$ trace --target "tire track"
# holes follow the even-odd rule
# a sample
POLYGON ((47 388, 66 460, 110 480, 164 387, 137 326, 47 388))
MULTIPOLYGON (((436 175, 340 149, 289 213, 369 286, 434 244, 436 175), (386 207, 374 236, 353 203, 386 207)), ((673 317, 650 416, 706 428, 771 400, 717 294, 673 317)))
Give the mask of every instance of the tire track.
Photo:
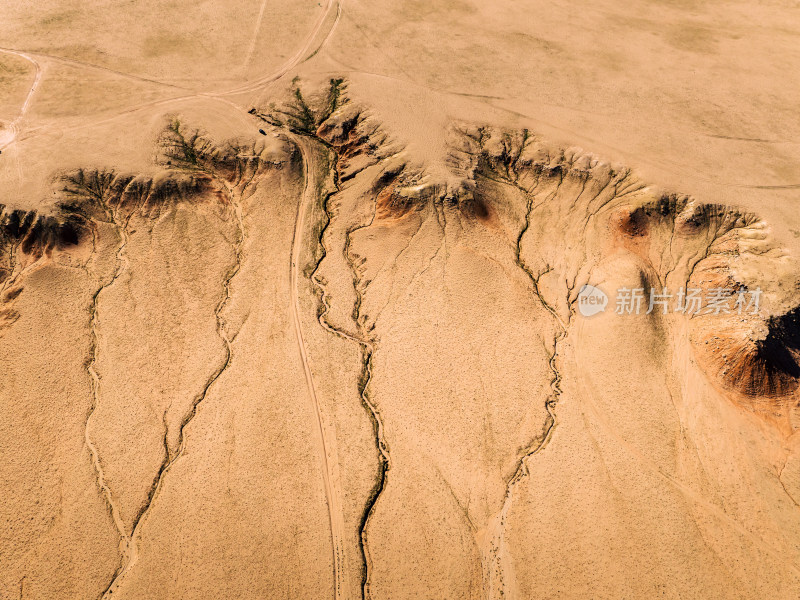
POLYGON ((321 447, 321 458, 323 466, 323 477, 327 503, 332 542, 334 577, 334 595, 337 600, 341 599, 347 587, 347 577, 343 549, 343 543, 345 526, 343 517, 341 479, 335 433, 331 427, 325 424, 317 395, 304 341, 300 317, 299 286, 300 257, 306 212, 315 198, 317 183, 311 150, 307 141, 293 135, 302 155, 305 174, 305 188, 298 206, 292 243, 290 267, 291 302, 290 309, 309 396, 316 419, 316 425, 321 447))
POLYGON ((303 44, 290 59, 275 71, 254 81, 223 92, 212 94, 199 94, 203 96, 212 96, 221 97, 254 91, 281 78, 290 70, 319 51, 329 39, 339 22, 341 15, 341 0, 327 0, 323 11, 303 44), (324 36, 315 50, 309 54, 309 50, 314 46, 315 42, 323 28, 325 23, 335 8, 336 16, 333 23, 324 36))
POLYGON ((28 54, 23 52, 11 49, 0 48, 0 52, 14 55, 22 58, 33 64, 35 70, 34 79, 27 93, 19 114, 11 124, 16 125, 27 113, 34 95, 41 81, 43 71, 40 63, 28 54))
MULTIPOLYGON (((20 124, 24 119, 29 109, 32 100, 42 79, 43 71, 39 62, 27 54, 19 51, 8 49, 0 48, 0 51, 21 57, 34 65, 35 72, 33 81, 29 89, 22 106, 18 115, 9 125, 9 131, 4 135, 0 135, 0 151, 10 146, 15 144, 18 140, 21 129, 20 124)), ((14 158, 19 182, 21 185, 23 178, 21 164, 19 158, 19 153, 15 152, 14 158)))
POLYGON ((262 0, 258 16, 256 22, 256 26, 248 50, 243 67, 246 70, 250 63, 253 55, 260 32, 265 10, 268 0, 262 0))
MULTIPOLYGON (((191 89, 180 85, 140 76, 100 65, 38 51, 34 52, 30 51, 24 51, 24 57, 31 61, 33 56, 50 61, 81 68, 86 68, 114 75, 135 81, 178 89, 188 90, 191 89)), ((23 52, 16 49, 0 47, 0 52, 4 52, 16 54, 22 56, 23 52)))
MULTIPOLYGON (((330 307, 327 301, 324 284, 317 276, 317 271, 328 252, 322 240, 333 218, 328 208, 329 195, 324 202, 324 210, 327 221, 320 231, 318 242, 322 252, 310 277, 320 291, 320 302, 323 310, 318 314, 318 322, 328 332, 340 338, 356 344, 360 347, 362 367, 358 382, 358 391, 363 408, 367 411, 373 430, 376 448, 379 456, 379 464, 374 484, 365 503, 358 528, 359 550, 361 554, 362 570, 360 587, 362 600, 370 600, 370 576, 372 565, 368 542, 368 524, 379 499, 387 484, 391 463, 389 449, 385 439, 383 420, 377 406, 369 397, 368 390, 372 375, 372 360, 375 349, 373 343, 356 334, 352 334, 334 326, 327 320, 327 313, 330 307)), ((353 320, 358 328, 358 310, 361 300, 355 266, 347 250, 353 230, 346 234, 344 256, 354 277, 353 283, 357 296, 354 308, 353 320)), ((337 152, 317 137, 318 142, 332 152, 337 152)), ((338 191, 338 174, 335 170, 334 180, 338 191)))
MULTIPOLYGON (((289 60, 276 70, 253 81, 221 92, 206 92, 192 93, 146 102, 126 108, 111 116, 86 123, 60 129, 61 133, 76 131, 113 122, 124 117, 146 109, 199 99, 215 100, 234 105, 237 110, 247 110, 242 106, 229 101, 226 97, 255 91, 280 79, 292 69, 315 54, 327 43, 341 19, 343 0, 327 0, 324 11, 317 20, 302 46, 289 60), (334 10, 336 15, 330 27, 324 34, 315 49, 311 51, 334 10)), ((119 75, 162 86, 187 89, 180 86, 123 73, 88 63, 66 59, 58 59, 71 64, 82 65, 87 68, 106 70, 119 75)), ((0 48, 0 51, 21 56, 37 65, 39 75, 34 86, 38 86, 41 73, 41 69, 35 60, 19 50, 0 48)), ((43 134, 42 128, 36 128, 24 136, 19 137, 19 141, 43 134)), ((1 150, 9 143, 0 146, 1 150)), ((4 144, 1 137, 0 144, 4 144)))

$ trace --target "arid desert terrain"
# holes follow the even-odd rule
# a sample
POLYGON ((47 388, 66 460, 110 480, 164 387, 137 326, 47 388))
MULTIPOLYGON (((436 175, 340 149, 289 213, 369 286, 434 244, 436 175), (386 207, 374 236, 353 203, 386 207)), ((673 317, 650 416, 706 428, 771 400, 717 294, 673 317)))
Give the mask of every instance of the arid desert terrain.
POLYGON ((352 0, 5 1, 0 8, 0 599, 205 600, 227 599, 438 600, 610 599, 800 599, 800 47, 800 3, 796 0, 636 0, 632 2, 352 0))

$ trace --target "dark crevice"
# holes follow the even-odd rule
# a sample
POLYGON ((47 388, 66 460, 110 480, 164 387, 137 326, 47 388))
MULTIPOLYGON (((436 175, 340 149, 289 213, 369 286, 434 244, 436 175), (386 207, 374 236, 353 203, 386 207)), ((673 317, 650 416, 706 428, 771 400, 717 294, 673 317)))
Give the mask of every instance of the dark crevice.
POLYGON ((223 342, 225 355, 222 361, 206 381, 201 390, 192 401, 190 409, 181 420, 178 431, 177 449, 173 452, 169 447, 165 411, 164 420, 164 459, 154 477, 143 504, 133 520, 123 568, 116 574, 103 595, 110 596, 119 586, 138 558, 137 538, 162 488, 167 474, 184 453, 186 440, 185 431, 197 414, 200 406, 207 397, 210 390, 232 363, 233 355, 232 345, 234 336, 229 333, 222 313, 231 299, 231 283, 242 267, 245 233, 240 198, 244 190, 253 180, 261 165, 256 157, 243 159, 235 152, 229 153, 224 161, 220 160, 213 147, 198 133, 184 134, 179 122, 174 120, 169 126, 166 134, 171 141, 165 145, 167 159, 189 170, 196 169, 206 179, 215 183, 216 189, 224 190, 225 197, 233 213, 236 230, 236 237, 232 244, 234 257, 233 263, 223 277, 222 284, 223 293, 214 311, 217 336, 223 342), (221 164, 225 167, 221 172, 216 170, 221 164))
MULTIPOLYGON (((255 115, 274 126, 285 127, 293 133, 307 137, 318 143, 330 158, 333 191, 328 193, 321 191, 322 219, 317 235, 318 257, 309 277, 316 289, 319 301, 317 316, 319 324, 330 333, 358 345, 361 351, 361 366, 357 387, 361 403, 370 419, 379 460, 376 476, 365 503, 358 526, 359 549, 362 563, 361 592, 363 600, 370 599, 370 574, 372 566, 368 542, 368 524, 380 497, 386 487, 390 462, 389 450, 385 440, 382 418, 369 393, 369 386, 372 374, 372 360, 374 353, 374 343, 365 335, 359 317, 362 294, 356 267, 348 253, 352 231, 347 231, 343 250, 345 259, 352 273, 355 296, 352 317, 357 333, 354 335, 332 324, 328 318, 329 307, 326 295, 325 282, 317 273, 328 252, 324 244, 324 237, 334 217, 330 210, 330 199, 341 190, 341 184, 356 175, 354 171, 342 176, 340 166, 342 161, 358 153, 372 150, 363 138, 353 135, 363 116, 357 112, 334 129, 327 124, 329 117, 348 100, 341 96, 343 89, 341 80, 331 80, 328 99, 320 110, 313 110, 306 102, 299 90, 295 91, 293 104, 287 109, 275 111, 269 115, 251 111, 255 115)), ((402 167, 395 171, 382 173, 376 185, 382 189, 390 186, 400 173, 402 167)))

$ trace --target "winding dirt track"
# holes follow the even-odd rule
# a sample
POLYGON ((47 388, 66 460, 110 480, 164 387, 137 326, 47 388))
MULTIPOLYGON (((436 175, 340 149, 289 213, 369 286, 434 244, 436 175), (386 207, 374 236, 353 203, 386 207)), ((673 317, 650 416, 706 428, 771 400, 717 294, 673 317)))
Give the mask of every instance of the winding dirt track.
POLYGON ((312 150, 308 141, 298 136, 294 136, 295 141, 302 154, 305 174, 305 188, 298 206, 292 245, 290 268, 291 294, 290 310, 295 331, 309 395, 316 417, 316 423, 319 436, 324 483, 331 531, 333 556, 335 595, 336 600, 343 598, 348 583, 343 552, 343 543, 345 524, 343 519, 341 480, 335 433, 332 427, 324 422, 309 363, 301 326, 298 283, 300 276, 300 256, 306 214, 308 209, 315 200, 317 185, 312 150))
MULTIPOLYGON (((0 151, 15 143, 18 137, 20 130, 20 124, 26 115, 33 97, 42 79, 42 68, 40 63, 26 53, 14 50, 0 48, 1 52, 18 56, 28 61, 34 65, 35 70, 34 79, 27 93, 18 115, 9 125, 9 131, 4 135, 0 134, 0 151)), ((20 169, 20 167, 17 156, 17 168, 20 169)))
MULTIPOLYGON (((340 600, 346 597, 347 581, 343 549, 344 527, 340 470, 334 429, 324 422, 317 395, 302 333, 298 287, 302 241, 306 213, 314 201, 317 187, 312 150, 307 141, 298 137, 295 141, 303 156, 306 184, 298 209, 291 253, 290 276, 292 297, 290 307, 308 391, 313 406, 319 438, 324 482, 332 540, 335 598, 340 600)), ((141 110, 199 98, 206 98, 222 102, 241 112, 246 112, 246 108, 227 97, 255 91, 279 79, 304 60, 324 46, 334 31, 341 17, 341 0, 327 0, 322 13, 296 53, 278 69, 253 81, 222 92, 204 92, 182 95, 135 105, 107 118, 68 128, 61 131, 77 130, 113 121, 118 118, 141 110), (324 28, 334 10, 336 15, 329 28, 324 28)), ((121 534, 121 547, 125 556, 124 563, 103 594, 104 599, 116 591, 137 561, 138 555, 137 537, 146 518, 139 518, 130 537, 116 514, 115 523, 121 534)), ((40 132, 34 130, 21 137, 18 123, 23 119, 42 78, 42 66, 34 58, 19 50, 0 48, 0 52, 17 55, 35 65, 35 77, 17 117, 10 125, 10 135, 0 139, 0 150, 22 139, 35 136, 40 132)), ((218 327, 227 349, 226 359, 204 390, 201 399, 230 362, 232 353, 229 341, 218 311, 225 305, 224 300, 217 309, 218 327)), ((46 59, 105 70, 134 79, 171 87, 176 86, 58 57, 39 55, 46 59)), ((162 466, 155 492, 159 491, 166 475, 182 453, 185 438, 181 438, 181 449, 162 466)), ((111 497, 101 475, 98 481, 101 491, 111 497)), ((154 493, 142 517, 146 517, 155 495, 154 493)), ((99 458, 93 452, 93 463, 98 463, 99 458)), ((88 443, 91 452, 94 448, 88 443)))
POLYGON ((222 96, 231 95, 254 91, 279 79, 290 70, 315 52, 325 44, 337 26, 341 16, 341 2, 337 0, 327 0, 322 14, 318 19, 302 45, 294 55, 282 66, 275 71, 253 81, 220 93, 208 94, 199 94, 210 96, 222 96), (321 32, 332 11, 336 8, 336 18, 313 52, 309 52, 321 32))
MULTIPOLYGON (((241 105, 233 103, 226 97, 256 91, 280 79, 299 64, 317 52, 327 43, 340 21, 342 13, 342 0, 327 0, 323 12, 299 49, 289 60, 276 70, 257 79, 221 92, 202 92, 185 94, 163 99, 150 101, 129 107, 109 117, 61 129, 61 133, 80 130, 112 122, 121 117, 147 109, 202 98, 221 101, 243 110, 241 105), (326 31, 324 27, 335 9, 336 16, 326 31)), ((68 63, 111 72, 125 77, 158 85, 186 89, 179 86, 124 73, 92 64, 39 54, 40 56, 68 63)), ((27 109, 28 102, 41 78, 41 69, 38 62, 20 50, 0 48, 2 52, 18 55, 34 63, 37 67, 37 76, 23 110, 27 109)), ((19 138, 21 140, 47 133, 39 128, 35 128, 19 138)), ((0 150, 2 150, 4 141, 0 138, 0 150)))

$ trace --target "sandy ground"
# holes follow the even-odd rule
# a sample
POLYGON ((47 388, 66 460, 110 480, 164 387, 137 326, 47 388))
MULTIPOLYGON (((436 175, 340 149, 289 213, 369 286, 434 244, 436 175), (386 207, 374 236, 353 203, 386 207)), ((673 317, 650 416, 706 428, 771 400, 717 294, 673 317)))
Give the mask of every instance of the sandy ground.
POLYGON ((592 3, 363 2, 359 0, 133 3, 7 2, 0 29, 0 598, 272 598, 397 599, 604 598, 793 599, 800 596, 800 224, 796 207, 800 192, 800 4, 793 1, 592 3), (677 311, 675 294, 691 287, 706 297, 729 289, 727 310, 677 311), (618 307, 621 288, 646 293, 639 314, 618 307), (587 288, 606 293, 605 310, 587 317, 587 288), (673 293, 668 307, 647 308, 649 290, 673 293), (759 304, 738 311, 732 300, 759 290, 759 304))

